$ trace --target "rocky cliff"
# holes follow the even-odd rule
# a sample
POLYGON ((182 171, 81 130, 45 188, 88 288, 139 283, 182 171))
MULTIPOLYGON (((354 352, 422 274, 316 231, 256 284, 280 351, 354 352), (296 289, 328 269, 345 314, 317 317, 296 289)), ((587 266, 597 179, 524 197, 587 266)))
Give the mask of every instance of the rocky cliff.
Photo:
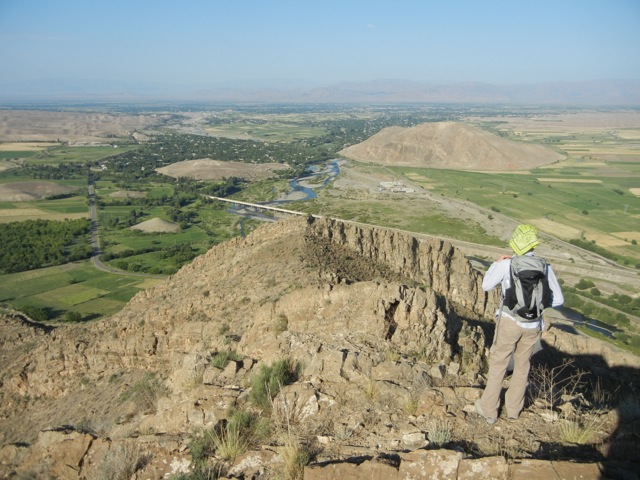
MULTIPOLYGON (((441 478, 482 478, 469 474, 481 471, 485 475, 508 475, 512 459, 523 457, 534 471, 561 470, 572 454, 564 451, 550 458, 549 446, 557 440, 554 423, 569 407, 577 415, 588 401, 581 386, 546 404, 533 394, 521 423, 488 427, 473 411, 472 404, 481 391, 497 294, 481 291, 481 277, 460 252, 443 240, 421 240, 393 231, 309 217, 268 224, 247 237, 216 246, 155 288, 138 293, 120 313, 106 320, 84 325, 43 326, 17 317, 2 316, 0 391, 0 473, 6 477, 105 478, 159 478, 174 474, 193 479, 204 471, 237 478, 301 477, 303 470, 289 470, 291 445, 306 456, 304 475, 309 478, 426 478, 446 463, 452 470, 441 478), (204 455, 205 438, 218 438, 240 412, 266 422, 270 433, 247 442, 241 454, 225 455, 219 443, 204 455), (288 380, 275 385, 265 404, 259 401, 256 379, 284 361, 296 368, 288 380), (121 477, 106 474, 129 466, 121 477), (549 458, 561 462, 551 468, 549 458)), ((636 358, 602 347, 587 354, 584 341, 557 328, 547 333, 546 371, 564 372, 568 384, 579 373, 583 385, 593 386, 600 375, 611 381, 618 373, 634 379, 640 366, 636 358), (567 357, 584 358, 593 371, 583 371, 573 364, 565 369, 567 357)), ((627 470, 625 451, 637 444, 637 431, 619 433, 619 411, 600 409, 601 429, 586 453, 579 455, 586 472, 627 470)), ((617 394, 634 391, 632 383, 617 394)))

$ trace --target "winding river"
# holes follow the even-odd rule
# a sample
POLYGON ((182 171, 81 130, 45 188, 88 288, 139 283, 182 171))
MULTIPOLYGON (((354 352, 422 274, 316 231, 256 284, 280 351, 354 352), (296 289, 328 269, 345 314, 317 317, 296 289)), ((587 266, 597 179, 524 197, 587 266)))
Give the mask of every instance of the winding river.
MULTIPOLYGON (((308 168, 304 176, 294 179, 289 182, 290 190, 287 194, 277 200, 257 203, 269 206, 280 206, 290 202, 311 200, 317 196, 316 190, 325 187, 340 174, 340 168, 346 161, 342 159, 333 159, 328 161, 323 165, 313 165, 308 168)), ((241 236, 245 236, 244 222, 249 218, 264 221, 276 221, 277 219, 269 215, 259 212, 251 212, 233 205, 227 211, 244 217, 241 221, 241 236)))

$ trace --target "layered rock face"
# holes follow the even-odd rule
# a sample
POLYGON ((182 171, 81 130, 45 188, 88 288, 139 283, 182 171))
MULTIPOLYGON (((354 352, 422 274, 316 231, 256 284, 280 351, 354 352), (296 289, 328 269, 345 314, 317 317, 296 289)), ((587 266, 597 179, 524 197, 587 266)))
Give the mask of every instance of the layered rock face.
MULTIPOLYGON (((308 474, 322 479, 322 461, 364 456, 371 459, 385 452, 412 451, 426 446, 433 419, 457 424, 461 436, 475 437, 482 424, 473 413, 473 401, 478 397, 486 368, 485 330, 491 331, 490 321, 498 299, 496 293, 487 294, 481 290, 481 277, 459 251, 443 240, 422 240, 390 230, 309 217, 266 225, 249 236, 218 245, 158 286, 138 293, 122 311, 111 318, 93 324, 46 327, 12 317, 2 317, 0 453, 0 472, 6 476, 53 472, 59 478, 96 478, 111 458, 134 450, 147 461, 138 465, 138 478, 153 478, 193 470, 194 460, 188 446, 198 431, 222 425, 234 409, 256 409, 251 400, 251 381, 263 367, 287 358, 300 367, 296 383, 284 386, 272 405, 274 413, 286 407, 286 426, 307 444, 324 444, 308 474), (234 352, 229 361, 218 365, 216 360, 223 352, 234 352), (65 456, 65 446, 74 445, 74 457, 65 456)), ((276 437, 260 450, 258 466, 245 458, 227 466, 230 477, 253 478, 280 469, 284 458, 276 437)), ((398 457, 390 468, 403 470, 398 457)), ((420 454, 421 463, 434 461, 420 454)), ((496 458, 497 470, 506 466, 496 458)), ((455 453, 456 463, 465 456, 455 453)))

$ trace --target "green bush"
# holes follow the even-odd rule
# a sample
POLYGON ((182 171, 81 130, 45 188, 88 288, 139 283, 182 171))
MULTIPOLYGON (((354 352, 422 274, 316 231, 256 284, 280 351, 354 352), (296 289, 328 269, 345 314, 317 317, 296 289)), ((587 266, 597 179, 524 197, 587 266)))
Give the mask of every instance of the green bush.
POLYGON ((38 322, 46 321, 50 319, 51 315, 50 309, 46 308, 31 306, 28 305, 21 308, 22 311, 30 318, 35 321, 40 321, 38 322))
POLYGON ((82 316, 79 312, 71 311, 66 311, 64 317, 64 321, 67 322, 74 323, 82 321, 82 316))
POLYGON ((192 462, 194 466, 194 470, 201 470, 205 468, 209 458, 215 453, 214 434, 213 430, 206 430, 197 433, 191 438, 188 444, 188 448, 192 458, 192 462))
POLYGON ((251 383, 250 401, 267 412, 271 407, 271 401, 278 393, 281 387, 295 382, 298 378, 301 371, 301 366, 296 362, 294 362, 290 359, 287 358, 276 361, 272 366, 262 365, 259 370, 252 378, 251 383))
POLYGON ((215 473, 221 473, 220 466, 212 465, 211 460, 214 455, 223 459, 232 460, 243 453, 249 448, 259 444, 263 439, 267 438, 270 432, 268 420, 261 417, 255 413, 242 410, 232 410, 228 412, 229 418, 221 422, 214 428, 196 432, 189 441, 188 448, 192 458, 193 470, 190 476, 178 477, 188 480, 216 478, 220 475, 206 476, 215 473))
POLYGON ((230 361, 239 361, 243 358, 234 351, 228 350, 224 350, 226 351, 221 351, 214 354, 209 363, 213 367, 222 369, 226 367, 230 361))
POLYGON ((256 413, 242 410, 232 410, 229 415, 228 424, 235 428, 241 433, 243 437, 247 439, 250 445, 254 445, 259 443, 270 435, 270 428, 269 421, 256 413))
POLYGON ((288 317, 284 314, 280 314, 277 318, 275 324, 275 332, 276 336, 278 336, 282 333, 288 330, 288 317))
POLYGON ((583 278, 575 285, 576 288, 580 290, 586 290, 586 289, 594 287, 595 285, 592 281, 588 280, 587 280, 583 278))

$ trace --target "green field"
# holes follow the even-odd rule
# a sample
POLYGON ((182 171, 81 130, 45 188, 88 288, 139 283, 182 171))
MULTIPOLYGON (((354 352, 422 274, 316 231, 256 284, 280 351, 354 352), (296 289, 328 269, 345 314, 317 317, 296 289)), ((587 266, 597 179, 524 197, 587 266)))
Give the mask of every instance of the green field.
POLYGON ((35 157, 41 153, 37 151, 17 151, 5 150, 0 152, 0 160, 19 159, 29 159, 35 157))
POLYGON ((488 235, 480 223, 475 219, 470 218, 465 221, 448 217, 432 211, 432 205, 422 199, 412 199, 411 205, 408 209, 405 199, 399 198, 392 200, 362 199, 349 199, 341 198, 339 202, 321 192, 315 202, 311 204, 292 204, 289 208, 314 214, 325 215, 363 223, 440 236, 460 239, 482 244, 499 246, 503 244, 498 238, 488 235))
POLYGON ((617 254, 640 260, 640 248, 633 241, 640 242, 640 198, 629 192, 639 179, 627 168, 627 164, 613 166, 611 175, 605 177, 601 171, 585 169, 578 171, 570 164, 564 169, 562 163, 553 168, 538 169, 524 174, 464 172, 460 171, 393 167, 389 169, 412 182, 435 193, 472 202, 494 212, 534 224, 562 239, 569 240, 583 236, 588 241, 593 241, 617 254))
POLYGON ((83 218, 89 216, 89 208, 87 204, 87 198, 83 196, 74 196, 71 197, 53 200, 42 200, 27 202, 0 202, 0 223, 9 222, 38 219, 51 220, 62 220, 66 218, 83 218))
POLYGON ((92 163, 108 156, 120 154, 139 147, 127 145, 115 148, 112 146, 59 146, 37 153, 39 155, 31 156, 27 159, 27 164, 49 164, 72 163, 81 163, 83 164, 92 163))
POLYGON ((80 313, 85 321, 115 314, 140 290, 158 283, 162 280, 112 274, 98 271, 88 261, 0 276, 0 302, 19 309, 23 307, 37 307, 49 309, 51 313, 51 320, 61 320, 66 312, 70 311, 80 313))

